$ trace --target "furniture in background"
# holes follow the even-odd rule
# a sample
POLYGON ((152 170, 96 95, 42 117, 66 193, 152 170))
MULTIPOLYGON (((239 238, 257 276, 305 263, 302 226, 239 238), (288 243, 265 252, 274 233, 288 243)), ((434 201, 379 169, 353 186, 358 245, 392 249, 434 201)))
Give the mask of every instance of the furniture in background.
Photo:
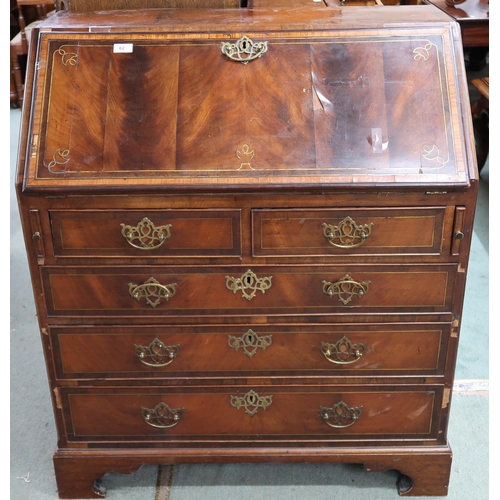
POLYGON ((12 64, 12 59, 10 59, 10 107, 15 108, 19 107, 19 99, 16 82, 15 82, 12 64))
MULTIPOLYGON (((16 0, 10 0, 10 41, 18 34, 20 30, 18 20, 18 10, 16 0)), ((18 98, 17 88, 16 83, 14 77, 12 63, 12 59, 10 56, 9 60, 10 66, 10 106, 16 108, 14 107, 19 107, 18 98)))
POLYGON ((463 46, 469 54, 469 63, 468 68, 473 71, 481 70, 486 64, 486 57, 489 51, 489 0, 465 0, 452 6, 448 5, 447 0, 424 0, 425 3, 434 5, 454 18, 459 23, 461 30, 463 46))
POLYGON ((479 171, 481 171, 484 166, 489 154, 489 77, 485 77, 471 80, 472 85, 479 91, 480 95, 479 99, 471 103, 471 107, 476 147, 476 151, 479 171))
POLYGON ((465 47, 485 47, 489 46, 489 0, 467 0, 454 6, 450 6, 446 4, 446 0, 424 0, 426 3, 434 5, 453 17, 459 24, 461 29, 463 45, 465 47))
POLYGON ((28 52, 28 42, 29 32, 35 23, 45 19, 49 13, 54 11, 54 0, 16 0, 18 15, 17 19, 19 31, 10 42, 11 93, 11 105, 17 106, 21 106, 23 101, 24 85, 26 59, 28 52))
POLYGON ((110 471, 131 473, 144 464, 248 462, 362 463, 370 471, 399 470, 398 492, 412 496, 447 495, 452 456, 447 431, 478 182, 464 64, 454 21, 433 6, 328 8, 323 2, 308 7, 266 9, 144 10, 112 12, 59 12, 47 20, 30 52, 16 185, 58 435, 54 464, 60 498, 103 497, 106 489, 101 477, 110 471))

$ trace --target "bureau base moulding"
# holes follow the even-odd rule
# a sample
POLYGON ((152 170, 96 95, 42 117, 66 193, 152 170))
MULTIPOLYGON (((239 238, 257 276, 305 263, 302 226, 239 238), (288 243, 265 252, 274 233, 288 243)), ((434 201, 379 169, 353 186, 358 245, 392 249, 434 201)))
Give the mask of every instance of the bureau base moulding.
MULTIPOLYGON (((384 472, 390 470, 400 471, 397 488, 400 495, 413 496, 443 496, 448 494, 448 480, 451 466, 452 454, 448 446, 421 449, 413 448, 332 448, 288 448, 284 449, 268 448, 244 449, 239 448, 211 449, 172 449, 168 450, 146 449, 115 451, 57 451, 53 457, 58 490, 60 498, 97 498, 105 496, 106 486, 101 478, 108 472, 127 474, 136 472, 142 465, 203 463, 322 463, 363 464, 366 470, 373 472, 384 472)), ((333 475, 332 486, 336 485, 333 475)))

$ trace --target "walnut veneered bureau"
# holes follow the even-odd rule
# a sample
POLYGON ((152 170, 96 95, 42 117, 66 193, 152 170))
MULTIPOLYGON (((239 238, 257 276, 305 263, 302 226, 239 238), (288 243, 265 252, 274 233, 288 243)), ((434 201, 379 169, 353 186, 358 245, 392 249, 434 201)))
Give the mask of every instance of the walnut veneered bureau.
POLYGON ((60 498, 87 498, 106 494, 101 478, 107 472, 133 472, 144 464, 212 462, 361 462, 371 471, 400 470, 399 493, 411 495, 446 495, 452 461, 447 429, 478 180, 459 27, 435 7, 319 7, 200 10, 159 9, 92 13, 59 12, 32 32, 17 174, 17 191, 58 433, 54 462, 60 498))

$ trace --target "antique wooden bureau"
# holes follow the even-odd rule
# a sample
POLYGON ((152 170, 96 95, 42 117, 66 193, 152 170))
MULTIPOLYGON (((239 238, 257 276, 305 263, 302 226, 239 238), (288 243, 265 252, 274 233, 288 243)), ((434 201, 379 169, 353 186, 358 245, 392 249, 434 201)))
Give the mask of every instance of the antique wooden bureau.
POLYGON ((58 434, 54 463, 60 498, 87 498, 106 494, 101 477, 107 472, 133 472, 144 464, 212 462, 302 462, 361 463, 371 471, 398 470, 400 495, 446 495, 452 461, 447 429, 478 180, 459 27, 435 7, 319 7, 200 10, 156 10, 85 13, 59 12, 32 33, 20 145, 17 189, 58 434))

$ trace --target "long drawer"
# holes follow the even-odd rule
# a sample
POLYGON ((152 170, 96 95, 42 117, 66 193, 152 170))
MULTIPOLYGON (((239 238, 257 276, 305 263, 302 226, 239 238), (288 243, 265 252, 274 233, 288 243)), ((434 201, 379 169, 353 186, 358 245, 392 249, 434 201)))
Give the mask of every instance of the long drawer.
POLYGON ((373 388, 341 386, 321 388, 312 386, 280 387, 240 387, 162 389, 138 388, 133 389, 115 388, 90 389, 66 388, 61 389, 62 404, 64 408, 69 440, 180 439, 209 438, 243 440, 247 437, 258 439, 283 438, 287 436, 302 439, 348 439, 362 436, 366 439, 379 439, 391 437, 435 438, 442 394, 442 386, 409 386, 402 390, 395 390, 386 386, 373 388))
MULTIPOLYGON (((448 245, 443 245, 445 207, 422 207, 418 208, 377 208, 363 209, 356 208, 320 209, 290 209, 286 210, 270 209, 252 210, 252 247, 253 255, 258 257, 275 256, 292 256, 365 255, 435 255, 449 251, 449 233, 447 233, 448 245)), ((449 223, 446 229, 451 230, 449 223)))
POLYGON ((175 256, 176 257, 208 257, 237 256, 241 255, 241 210, 192 210, 142 210, 138 211, 126 210, 51 210, 49 214, 52 228, 54 252, 56 257, 125 257, 134 258, 175 256))
POLYGON ((182 327, 177 326, 89 327, 50 327, 50 331, 58 379, 124 378, 128 374, 136 379, 144 378, 188 375, 221 376, 230 372, 244 375, 290 373, 322 373, 326 376, 349 374, 367 375, 376 374, 436 375, 443 372, 450 327, 445 324, 379 324, 375 325, 320 325, 282 326, 262 325, 182 327))
POLYGON ((184 314, 205 316, 206 315, 325 314, 356 310, 360 313, 417 312, 451 312, 453 297, 453 287, 457 271, 455 263, 443 265, 358 266, 276 267, 228 268, 214 267, 207 268, 195 267, 176 268, 160 267, 72 267, 43 267, 41 271, 49 316, 75 316, 111 315, 130 316, 157 315, 166 316, 184 314))

